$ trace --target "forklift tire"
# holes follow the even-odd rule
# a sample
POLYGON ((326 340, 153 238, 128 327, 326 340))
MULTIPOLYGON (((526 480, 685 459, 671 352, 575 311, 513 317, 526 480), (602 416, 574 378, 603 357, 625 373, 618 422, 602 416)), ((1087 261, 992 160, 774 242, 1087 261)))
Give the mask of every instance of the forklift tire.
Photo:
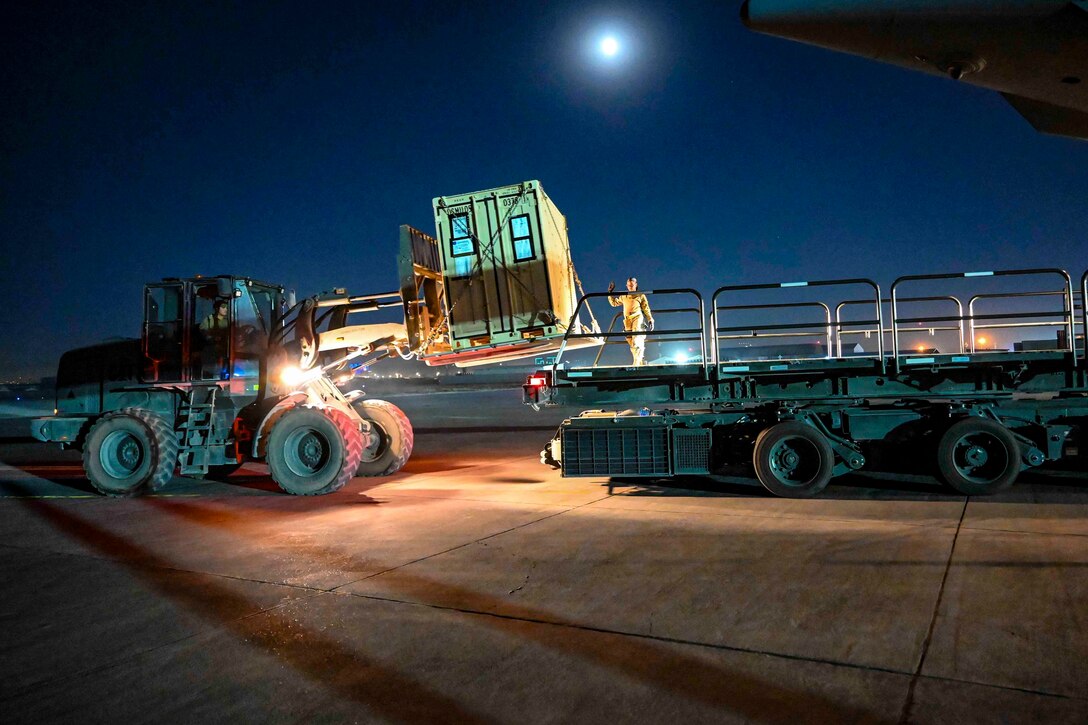
POLYGON ((355 402, 353 406, 358 414, 376 428, 377 435, 371 445, 364 448, 362 459, 357 469, 357 476, 369 477, 386 476, 397 472, 406 464, 412 452, 414 444, 414 431, 406 414, 394 404, 381 400, 364 400, 355 402))
POLYGON ((332 408, 320 409, 305 407, 296 407, 283 414, 276 423, 269 436, 266 458, 272 477, 283 491, 295 495, 322 495, 338 491, 354 476, 362 454, 363 438, 357 422, 341 411, 332 408))
POLYGON ((940 477, 954 489, 966 495, 989 495, 1008 488, 1016 480, 1021 468, 1019 445, 1014 435, 997 421, 978 417, 967 417, 953 424, 942 436, 938 445, 937 464, 940 477))
POLYGON ((93 425, 85 440, 82 456, 84 469, 93 487, 104 495, 115 497, 129 497, 139 494, 146 488, 153 491, 162 488, 173 478, 177 466, 178 446, 176 434, 162 417, 144 409, 126 408, 103 416, 93 425))
POLYGON ((813 498, 825 489, 831 479, 834 467, 834 452, 826 438, 816 429, 800 421, 784 421, 763 430, 756 438, 753 454, 753 462, 757 478, 766 489, 777 496, 793 498, 813 498))

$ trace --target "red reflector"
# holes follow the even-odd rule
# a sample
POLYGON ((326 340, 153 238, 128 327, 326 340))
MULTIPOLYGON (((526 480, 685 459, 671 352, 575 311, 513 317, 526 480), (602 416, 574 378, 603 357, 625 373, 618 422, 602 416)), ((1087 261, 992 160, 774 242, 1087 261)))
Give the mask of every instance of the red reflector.
POLYGON ((528 383, 531 386, 538 387, 546 385, 546 378, 538 376, 533 376, 529 378, 528 383))

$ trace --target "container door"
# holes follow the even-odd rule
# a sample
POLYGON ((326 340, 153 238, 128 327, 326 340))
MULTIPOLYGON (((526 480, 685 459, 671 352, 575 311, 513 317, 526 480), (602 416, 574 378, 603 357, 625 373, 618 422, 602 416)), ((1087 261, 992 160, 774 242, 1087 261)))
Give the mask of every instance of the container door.
POLYGON ((504 231, 509 258, 506 268, 505 285, 511 313, 510 325, 516 336, 523 337, 526 333, 530 334, 552 324, 554 320, 548 280, 548 271, 542 241, 538 209, 534 195, 523 197, 521 203, 509 209, 509 215, 504 231))
POLYGON ((440 232, 446 280, 447 306, 450 311, 450 335, 454 348, 470 346, 477 340, 490 337, 492 312, 484 282, 485 270, 484 261, 481 257, 480 241, 473 206, 468 203, 447 210, 440 232))

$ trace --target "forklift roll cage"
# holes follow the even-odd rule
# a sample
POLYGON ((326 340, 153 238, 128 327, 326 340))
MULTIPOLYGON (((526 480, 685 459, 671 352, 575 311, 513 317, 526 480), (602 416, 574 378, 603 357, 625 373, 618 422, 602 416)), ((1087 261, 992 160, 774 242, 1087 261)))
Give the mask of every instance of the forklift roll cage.
MULTIPOLYGON (((256 322, 255 331, 261 337, 247 353, 247 360, 256 360, 265 350, 269 341, 281 333, 287 300, 285 289, 280 286, 248 278, 223 275, 214 277, 170 278, 145 285, 140 346, 145 361, 140 380, 145 383, 186 387, 196 384, 230 381, 238 372, 234 363, 239 355, 236 332, 243 322, 256 322), (228 301, 227 325, 222 336, 222 354, 226 365, 211 375, 205 375, 194 367, 199 356, 201 312, 199 299, 209 303, 212 310, 219 301, 228 301), (267 305, 258 304, 254 294, 267 294, 267 305), (164 304, 173 301, 173 308, 164 304)), ((256 379, 256 369, 241 374, 256 379)))

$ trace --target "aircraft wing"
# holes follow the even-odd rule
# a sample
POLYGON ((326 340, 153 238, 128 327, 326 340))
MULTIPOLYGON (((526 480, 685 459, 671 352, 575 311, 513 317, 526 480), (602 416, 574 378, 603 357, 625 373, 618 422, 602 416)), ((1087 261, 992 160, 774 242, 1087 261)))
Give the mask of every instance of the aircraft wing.
POLYGON ((783 0, 745 0, 741 10, 742 21, 753 30, 946 77, 998 91, 1040 132, 1088 139, 1088 0, 783 0))
POLYGON ((1042 133, 1084 139, 1088 140, 1088 113, 1004 92, 1003 97, 1038 131, 1042 133))

